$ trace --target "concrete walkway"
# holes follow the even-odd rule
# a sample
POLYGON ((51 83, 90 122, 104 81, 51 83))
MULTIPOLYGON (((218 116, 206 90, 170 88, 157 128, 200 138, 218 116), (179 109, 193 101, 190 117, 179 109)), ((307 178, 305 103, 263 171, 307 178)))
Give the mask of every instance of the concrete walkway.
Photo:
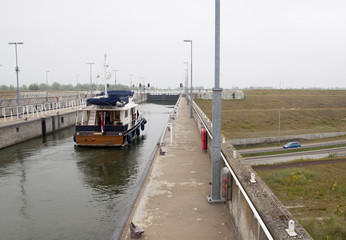
POLYGON ((162 240, 169 239, 218 239, 222 240, 233 239, 238 239, 235 229, 226 205, 222 203, 211 204, 207 202, 207 197, 210 193, 211 187, 209 183, 211 180, 211 162, 207 153, 201 149, 200 134, 195 122, 193 118, 190 118, 190 108, 185 99, 181 99, 179 106, 178 116, 172 121, 173 127, 173 143, 170 147, 170 132, 167 132, 165 138, 165 146, 161 149, 167 153, 164 155, 156 154, 152 167, 122 235, 122 239, 130 239, 129 222, 133 221, 134 224, 143 229, 142 239, 158 239, 162 240))

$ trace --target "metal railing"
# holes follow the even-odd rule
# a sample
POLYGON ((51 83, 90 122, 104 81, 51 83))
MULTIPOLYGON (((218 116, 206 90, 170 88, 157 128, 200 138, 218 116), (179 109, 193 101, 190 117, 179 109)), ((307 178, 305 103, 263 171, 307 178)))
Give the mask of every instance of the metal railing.
MULTIPOLYGON (((163 140, 165 136, 167 129, 169 129, 170 133, 170 146, 172 146, 173 142, 173 126, 171 122, 167 123, 164 130, 159 143, 157 144, 160 146, 164 145, 163 144, 163 140)), ((170 116, 171 119, 175 119, 175 117, 178 117, 178 106, 180 102, 181 98, 181 96, 180 96, 177 101, 175 105, 171 115, 170 116)))
POLYGON ((77 107, 81 107, 86 106, 86 103, 84 99, 79 99, 81 100, 69 100, 56 102, 52 102, 39 104, 33 104, 21 106, 20 108, 16 106, 12 107, 3 107, 1 111, 1 117, 3 117, 5 122, 6 122, 9 117, 11 121, 15 116, 18 120, 19 119, 21 114, 24 117, 29 118, 32 114, 32 118, 38 118, 42 117, 45 113, 51 113, 51 111, 59 110, 69 110, 77 107))
MULTIPOLYGON (((232 175, 243 196, 246 200, 252 211, 255 217, 269 240, 273 240, 273 238, 271 234, 253 204, 246 192, 242 186, 236 175, 225 157, 221 151, 221 156, 226 166, 232 175)), ((212 135, 209 130, 207 126, 205 124, 200 114, 202 114, 203 113, 205 118, 209 120, 207 117, 195 102, 193 100, 193 108, 201 122, 205 128, 210 138, 212 139, 212 135)))

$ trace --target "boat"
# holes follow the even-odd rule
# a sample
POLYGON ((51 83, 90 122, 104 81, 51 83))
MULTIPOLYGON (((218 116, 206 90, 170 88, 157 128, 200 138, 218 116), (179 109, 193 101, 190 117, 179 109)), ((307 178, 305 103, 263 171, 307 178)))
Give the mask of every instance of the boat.
MULTIPOLYGON (((98 96, 90 98, 86 100, 86 106, 78 114, 82 114, 80 123, 76 124, 74 138, 76 146, 99 147, 113 147, 122 146, 133 141, 134 138, 140 136, 140 132, 145 129, 146 120, 138 109, 138 104, 136 104, 133 97, 134 92, 130 91, 107 91, 107 84, 105 84, 105 91, 98 96)), ((107 67, 106 60, 105 61, 105 67, 107 67)))

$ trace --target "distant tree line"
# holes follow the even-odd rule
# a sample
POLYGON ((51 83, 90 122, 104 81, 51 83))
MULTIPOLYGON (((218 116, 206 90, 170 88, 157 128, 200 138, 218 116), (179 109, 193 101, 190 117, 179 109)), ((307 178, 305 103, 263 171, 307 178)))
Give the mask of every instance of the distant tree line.
MULTIPOLYGON (((48 85, 48 90, 75 91, 89 91, 90 89, 90 84, 82 84, 78 83, 77 85, 67 84, 61 84, 55 81, 52 85, 48 85)), ((44 83, 33 83, 28 86, 24 84, 20 86, 20 90, 27 91, 25 90, 34 91, 46 91, 46 87, 47 85, 44 83)), ((144 86, 133 86, 130 88, 129 86, 120 84, 109 84, 108 86, 108 90, 142 90, 144 86)), ((11 85, 10 86, 4 85, 0 85, 0 91, 9 91, 18 89, 15 86, 11 85)), ((93 91, 98 90, 103 91, 105 85, 101 84, 93 84, 93 91)), ((158 88, 151 85, 150 85, 149 89, 154 90, 156 90, 160 88, 158 88)), ((204 89, 203 85, 197 87, 193 87, 193 89, 204 89)), ((175 89, 176 90, 181 90, 181 89, 178 85, 175 89)), ((145 89, 148 89, 148 85, 145 85, 145 89)), ((169 89, 171 89, 170 86, 169 89)))
MULTIPOLYGON (((77 85, 67 84, 68 85, 61 84, 55 81, 52 85, 48 85, 48 89, 48 90, 52 90, 73 91, 89 91, 90 89, 90 84, 82 84, 78 83, 77 85)), ((33 83, 28 86, 24 84, 24 85, 20 86, 20 90, 39 91, 46 91, 47 87, 46 83, 36 84, 38 83, 33 83)), ((131 88, 128 86, 120 84, 112 84, 108 85, 108 90, 132 90, 143 89, 135 86, 131 88)), ((15 86, 11 85, 10 86, 4 85, 0 85, 0 90, 9 90, 9 91, 18 89, 15 86)), ((101 90, 101 92, 104 88, 104 84, 93 84, 93 91, 97 90, 101 90)), ((156 88, 151 86, 150 89, 158 89, 156 88)))

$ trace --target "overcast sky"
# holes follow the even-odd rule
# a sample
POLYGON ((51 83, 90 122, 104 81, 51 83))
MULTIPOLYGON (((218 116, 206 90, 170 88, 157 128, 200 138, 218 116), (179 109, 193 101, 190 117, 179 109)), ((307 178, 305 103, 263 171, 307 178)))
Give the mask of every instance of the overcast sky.
MULTIPOLYGON (((108 61, 112 70, 118 70, 116 76, 119 83, 130 85, 130 74, 133 74, 133 83, 144 82, 160 88, 178 87, 180 82, 185 82, 185 61, 190 61, 190 43, 183 43, 184 39, 193 39, 193 86, 214 87, 214 27, 215 21, 214 0, 15 0, 0 0, 0 84, 12 85, 16 86, 15 63, 15 48, 7 42, 25 42, 18 46, 18 58, 20 70, 19 84, 45 83, 47 70, 49 83, 76 84, 78 75, 78 83, 90 83, 88 62, 93 62, 93 79, 103 71, 103 62, 104 54, 108 54, 108 61)), ((309 88, 313 87, 332 88, 346 88, 346 0, 340 0, 221 0, 221 87, 225 89, 235 87, 309 88)), ((114 74, 110 82, 114 82, 114 74)))

